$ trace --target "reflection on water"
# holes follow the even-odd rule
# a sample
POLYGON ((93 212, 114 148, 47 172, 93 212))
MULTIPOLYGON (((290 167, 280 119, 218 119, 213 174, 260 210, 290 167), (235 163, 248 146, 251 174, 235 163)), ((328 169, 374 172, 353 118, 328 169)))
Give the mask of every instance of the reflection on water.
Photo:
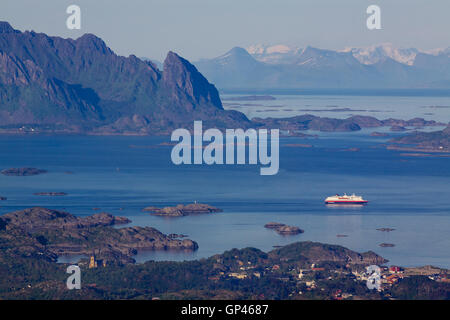
POLYGON ((350 208, 359 209, 365 206, 365 204, 326 204, 326 207, 329 208, 335 208, 340 209, 338 208, 344 209, 348 209, 350 208))

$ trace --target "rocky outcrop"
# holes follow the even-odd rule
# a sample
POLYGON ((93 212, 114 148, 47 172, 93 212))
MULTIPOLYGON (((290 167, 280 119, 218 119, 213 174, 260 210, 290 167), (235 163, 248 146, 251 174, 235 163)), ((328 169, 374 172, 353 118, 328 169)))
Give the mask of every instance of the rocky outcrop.
POLYGON ((89 255, 93 252, 101 252, 102 257, 110 259, 109 261, 115 263, 125 263, 134 262, 132 257, 140 250, 195 250, 199 247, 196 242, 188 239, 177 239, 166 235, 151 227, 131 227, 113 228, 114 225, 129 223, 129 219, 122 217, 116 217, 106 213, 101 213, 82 218, 78 217, 66 212, 37 207, 9 213, 0 217, 1 228, 7 231, 0 234, 0 240, 7 240, 16 248, 21 246, 21 243, 30 250, 30 254, 45 251, 54 256, 76 254, 82 254, 89 255))
POLYGON ((151 213, 149 214, 160 216, 165 216, 176 217, 185 216, 193 214, 205 214, 209 213, 222 212, 222 210, 218 208, 209 205, 207 204, 195 203, 186 205, 180 204, 174 207, 166 207, 162 208, 152 207, 147 207, 142 210, 151 213))
POLYGON ((121 224, 125 224, 131 222, 130 220, 124 217, 116 217, 107 213, 99 213, 83 218, 77 217, 67 212, 38 207, 34 207, 5 214, 0 217, 11 225, 19 227, 28 232, 34 233, 46 230, 51 230, 60 228, 64 230, 90 228, 104 226, 111 226, 121 224))
POLYGON ((340 119, 321 117, 307 114, 286 118, 251 118, 255 126, 273 129, 277 129, 289 131, 292 134, 304 130, 311 130, 327 132, 359 131, 362 128, 371 128, 387 126, 393 127, 406 126, 422 127, 429 126, 438 126, 443 124, 435 121, 427 121, 421 118, 417 118, 409 120, 401 120, 395 119, 379 120, 373 117, 367 116, 354 116, 344 119, 340 119))
POLYGON ((41 196, 64 196, 68 194, 64 192, 36 192, 38 193, 34 193, 34 195, 41 196))
POLYGON ((409 130, 407 128, 402 126, 395 125, 391 127, 390 126, 390 131, 399 132, 405 131, 409 130))
POLYGON ((378 228, 375 230, 383 232, 389 232, 397 230, 393 228, 384 227, 382 228, 378 228))
POLYGON ((264 227, 266 228, 275 230, 278 234, 283 235, 294 235, 302 233, 305 231, 295 226, 289 226, 281 223, 273 222, 268 222, 264 227))
POLYGON ((381 247, 395 247, 395 244, 389 243, 382 243, 378 245, 381 247))
POLYGON ((296 261, 300 259, 309 263, 334 262, 344 264, 348 264, 369 265, 373 264, 377 265, 381 265, 389 261, 371 251, 363 253, 359 253, 338 245, 325 244, 308 241, 304 241, 291 244, 272 251, 268 255, 273 259, 278 259, 283 258, 287 261, 291 260, 296 261))
POLYGON ((311 115, 301 115, 288 118, 268 118, 264 119, 260 118, 253 118, 252 121, 258 126, 266 128, 286 130, 290 132, 295 132, 305 130, 328 131, 356 131, 362 129, 357 123, 344 119, 323 118, 311 115))
POLYGON ((286 225, 281 223, 275 222, 270 222, 266 224, 265 223, 264 227, 270 229, 276 229, 280 227, 286 225))
POLYGON ((42 174, 47 172, 46 170, 34 168, 8 168, 10 169, 5 169, 0 172, 1 174, 9 176, 30 176, 42 174))
POLYGON ((415 132, 406 136, 395 138, 389 141, 396 143, 414 145, 420 149, 430 150, 443 151, 450 152, 450 125, 445 129, 440 131, 426 132, 415 132))

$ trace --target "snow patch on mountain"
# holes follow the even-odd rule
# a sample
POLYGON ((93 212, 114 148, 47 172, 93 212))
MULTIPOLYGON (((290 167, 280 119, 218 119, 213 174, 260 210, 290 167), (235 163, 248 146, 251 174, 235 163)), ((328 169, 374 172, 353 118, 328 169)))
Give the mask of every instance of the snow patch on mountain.
POLYGON ((258 61, 270 64, 291 64, 299 52, 301 52, 301 48, 286 45, 282 44, 273 45, 269 45, 257 44, 246 48, 247 52, 254 57, 258 61))
MULTIPOLYGON (((337 50, 334 52, 343 53, 351 53, 356 60, 365 65, 372 65, 390 59, 405 65, 412 66, 418 53, 423 53, 436 56, 441 55, 446 55, 450 56, 450 48, 444 48, 422 51, 415 48, 396 48, 392 43, 383 43, 383 44, 365 47, 348 47, 342 50, 337 50)), ((298 63, 298 58, 303 54, 304 50, 298 47, 283 44, 269 45, 258 44, 247 47, 246 51, 258 61, 270 64, 294 64, 298 63)))
POLYGON ((406 65, 413 65, 417 54, 419 50, 412 48, 396 48, 390 43, 386 43, 377 46, 345 48, 342 52, 351 52, 356 59, 362 63, 368 65, 374 64, 385 60, 389 58, 406 65))

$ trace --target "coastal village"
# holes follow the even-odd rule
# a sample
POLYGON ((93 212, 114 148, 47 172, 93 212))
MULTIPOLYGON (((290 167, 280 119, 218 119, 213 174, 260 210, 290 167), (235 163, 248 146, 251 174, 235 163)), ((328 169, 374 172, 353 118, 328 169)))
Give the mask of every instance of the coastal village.
MULTIPOLYGON (((197 244, 183 235, 175 234, 165 235, 153 228, 129 227, 113 228, 114 225, 129 223, 128 219, 101 213, 81 218, 65 212, 36 207, 6 214, 0 218, 0 241, 6 249, 0 251, 0 260, 8 269, 17 272, 9 274, 9 280, 0 285, 0 297, 77 297, 90 298, 201 299, 205 298, 242 299, 398 299, 406 298, 431 299, 448 299, 450 295, 449 270, 428 266, 417 268, 405 268, 388 264, 387 260, 371 251, 359 253, 342 246, 309 241, 296 242, 265 252, 255 248, 232 249, 205 259, 184 262, 152 261, 137 264, 133 258, 138 250, 196 250, 197 244), (83 286, 79 292, 72 292, 65 287, 67 263, 58 263, 58 256, 76 253, 86 257, 77 262, 83 275, 83 286), (379 287, 370 290, 371 275, 367 271, 368 266, 379 266, 379 287)), ((180 216, 202 212, 208 214, 220 211, 203 203, 162 209, 153 208, 145 210, 156 214, 180 216)), ((270 221, 265 227, 284 236, 304 232, 300 228, 270 221)))
MULTIPOLYGON (((355 282, 366 285, 369 280, 369 275, 365 270, 357 269, 351 269, 350 265, 345 266, 350 270, 343 270, 337 269, 333 270, 322 267, 313 263, 310 268, 300 269, 291 269, 284 273, 277 264, 265 268, 261 270, 249 262, 245 263, 238 259, 239 271, 225 273, 220 271, 217 276, 209 277, 209 280, 216 280, 230 278, 242 280, 251 277, 261 278, 262 276, 273 277, 284 282, 294 282, 300 287, 306 288, 306 291, 325 291, 326 287, 326 280, 331 281, 336 278, 349 277, 355 282)), ((450 284, 449 270, 442 269, 429 266, 418 268, 404 268, 397 266, 381 266, 380 281, 381 285, 379 289, 374 289, 381 293, 381 296, 388 299, 393 298, 390 293, 391 287, 402 280, 412 276, 425 276, 429 279, 436 282, 450 284)), ((347 299, 352 299, 353 294, 339 288, 334 290, 334 294, 329 298, 338 300, 347 299)), ((291 296, 297 295, 301 296, 305 292, 300 291, 296 292, 292 292, 291 296)))
MULTIPOLYGON (((0 131, 4 153, 0 167, 2 211, 0 217, 0 300, 128 300, 422 300, 450 300, 450 270, 433 266, 407 267, 394 264, 415 265, 424 259, 448 267, 448 201, 450 142, 450 48, 438 49, 395 48, 391 45, 322 49, 308 46, 308 40, 326 46, 339 46, 339 36, 315 31, 313 25, 301 36, 295 23, 328 21, 324 5, 321 19, 298 15, 309 10, 276 3, 276 10, 263 6, 211 8, 211 13, 189 3, 160 9, 155 1, 147 9, 142 1, 140 12, 145 21, 139 29, 139 13, 126 18, 127 7, 113 23, 120 32, 108 32, 115 49, 102 40, 104 27, 70 28, 70 19, 60 24, 64 32, 55 27, 50 36, 42 31, 44 19, 47 31, 63 12, 48 19, 21 18, 26 31, 17 30, 8 22, 0 20, 0 131), (174 48, 195 59, 221 47, 255 40, 255 30, 262 34, 256 38, 301 40, 305 48, 282 46, 247 49, 237 47, 218 57, 191 62, 170 50, 162 63, 152 60, 159 48, 174 48), (194 253, 201 246, 196 260, 158 261, 162 255, 137 256, 148 251, 194 253), (223 210, 204 203, 173 204, 198 199, 224 205, 224 219, 205 221, 188 216, 219 214, 223 210), (368 233, 383 224, 400 229, 399 238, 373 237, 368 233), (374 201, 367 209, 353 210, 370 202, 357 194, 321 197, 341 189, 353 189, 374 201), (73 267, 83 275, 77 288, 70 288, 68 273, 73 267), (342 245, 365 250, 378 244, 379 252, 396 261, 391 262, 373 251, 357 252, 342 245), (255 18, 259 21, 247 36, 239 26, 241 15, 244 27, 255 18), (260 169, 261 178, 242 165, 259 164, 270 165, 260 169), (258 24, 265 9, 271 23, 258 24), (324 208, 348 207, 336 214, 324 208), (285 220, 300 226, 268 221, 274 219, 285 220), (242 31, 231 37, 225 35, 234 29, 242 31), (151 12, 159 17, 149 24, 151 12), (232 25, 225 14, 232 14, 232 25)), ((394 41, 447 44, 445 28, 430 33, 409 31, 410 38, 387 31, 394 41)), ((353 35, 370 42, 368 35, 342 31, 333 24, 348 45, 353 35)), ((4 11, 5 19, 16 20, 12 4, 4 11)), ((101 6, 103 17, 113 17, 114 11, 107 12, 108 6, 101 6)), ((405 14, 396 18, 392 26, 410 17, 405 14)), ((396 229, 384 227, 375 230, 388 233, 396 229)), ((94 17, 94 5, 86 16, 94 17)), ((50 9, 41 3, 37 9, 50 9)))
MULTIPOLYGON (((392 292, 408 279, 413 278, 424 280, 443 288, 448 296, 450 292, 450 270, 429 266, 405 268, 400 266, 392 265, 380 265, 379 270, 379 286, 375 288, 369 288, 371 277, 367 269, 370 261, 382 261, 381 257, 375 255, 369 258, 367 262, 356 263, 337 261, 332 262, 325 259, 320 254, 307 261, 321 261, 314 263, 309 263, 289 258, 284 256, 276 260, 270 258, 271 253, 268 255, 255 249, 249 248, 240 250, 234 249, 221 255, 211 257, 207 277, 207 282, 220 286, 229 283, 236 285, 247 285, 256 281, 277 283, 280 288, 289 288, 288 299, 328 299, 337 300, 370 299, 398 299, 392 292)), ((89 269, 107 267, 106 261, 99 260, 92 255, 89 261, 89 269)), ((294 247, 303 247, 307 248, 311 246, 322 249, 323 244, 304 242, 288 245, 294 247)), ((160 296, 152 296, 153 299, 160 299, 160 296)), ((264 292, 259 298, 265 298, 264 292)), ((333 246, 332 250, 337 250, 333 246)))
MULTIPOLYGON (((365 269, 360 267, 355 268, 348 264, 342 269, 332 269, 320 266, 320 264, 312 263, 308 268, 296 268, 284 269, 278 264, 276 264, 262 268, 247 261, 235 260, 239 266, 238 270, 234 270, 227 272, 219 271, 217 275, 207 278, 212 281, 217 281, 229 279, 233 279, 242 280, 250 278, 257 278, 266 277, 273 278, 286 283, 288 282, 295 283, 297 288, 303 288, 302 290, 290 292, 290 297, 300 297, 306 293, 310 292, 327 290, 327 281, 332 283, 334 279, 346 277, 361 285, 367 285, 370 276, 365 269)), ((380 288, 372 290, 379 292, 381 298, 393 299, 390 289, 404 279, 414 276, 424 276, 437 283, 441 283, 450 284, 449 274, 449 270, 442 269, 431 266, 426 266, 418 268, 403 268, 399 266, 380 266, 380 288)), ((331 293, 330 299, 341 300, 350 299, 354 299, 354 294, 346 291, 338 286, 331 293)))

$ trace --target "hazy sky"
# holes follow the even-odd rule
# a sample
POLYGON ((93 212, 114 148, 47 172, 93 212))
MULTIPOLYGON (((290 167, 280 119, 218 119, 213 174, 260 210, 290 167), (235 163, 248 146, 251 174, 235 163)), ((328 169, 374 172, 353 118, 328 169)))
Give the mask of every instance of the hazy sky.
POLYGON ((248 0, 59 0, 0 0, 0 19, 10 22, 15 29, 28 30, 66 37, 76 38, 85 33, 92 33, 103 38, 114 51, 123 55, 134 54, 162 60, 168 50, 172 50, 191 60, 218 56, 235 46, 246 47, 253 44, 277 44, 282 43, 303 47, 307 45, 331 49, 340 49, 350 46, 364 46, 388 42, 400 47, 414 47, 425 49, 450 46, 450 0, 248 0), (71 3, 81 6, 82 20, 81 30, 67 30, 66 25, 66 9, 71 3), (381 7, 381 18, 382 30, 369 31, 366 26, 366 8, 373 3, 381 7))

